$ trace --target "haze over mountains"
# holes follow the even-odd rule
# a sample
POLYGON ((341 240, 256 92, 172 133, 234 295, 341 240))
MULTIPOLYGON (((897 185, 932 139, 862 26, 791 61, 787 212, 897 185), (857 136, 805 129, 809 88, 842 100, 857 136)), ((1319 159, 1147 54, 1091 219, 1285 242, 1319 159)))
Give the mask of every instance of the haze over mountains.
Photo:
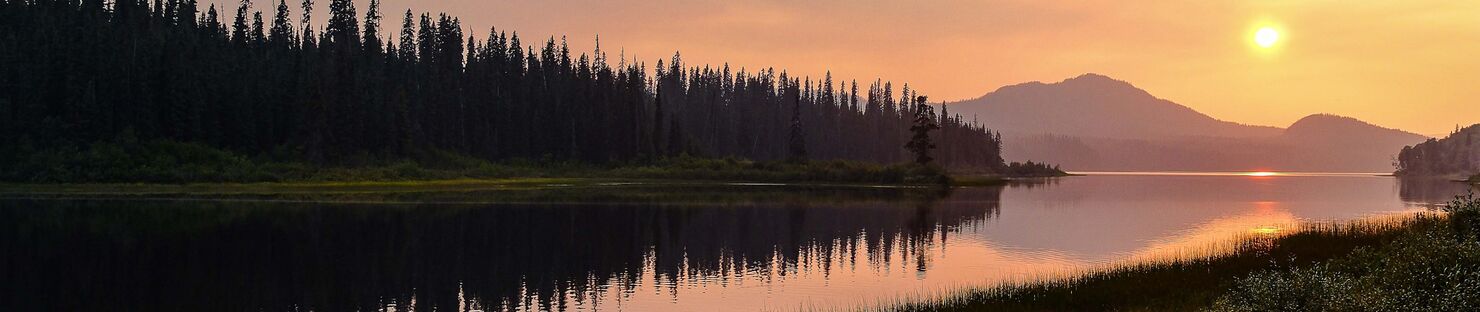
POLYGON ((1004 140, 1004 158, 1013 161, 1032 160, 1059 164, 1065 169, 1081 171, 1138 170, 1236 171, 1264 170, 1354 172, 1393 172, 1393 157, 1405 146, 1421 142, 1428 137, 1408 132, 1376 126, 1353 118, 1322 114, 1307 116, 1285 128, 1249 125, 1219 120, 1182 105, 1157 97, 1126 82, 1096 74, 1086 74, 1056 83, 1031 82, 1002 87, 979 98, 948 104, 950 113, 977 120, 1002 133, 1004 140))

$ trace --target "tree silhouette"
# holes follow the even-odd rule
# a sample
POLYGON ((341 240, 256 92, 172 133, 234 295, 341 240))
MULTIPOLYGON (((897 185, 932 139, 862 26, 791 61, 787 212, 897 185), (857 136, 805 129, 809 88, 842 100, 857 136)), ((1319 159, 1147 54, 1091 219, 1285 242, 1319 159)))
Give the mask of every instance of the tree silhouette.
POLYGON ((915 163, 923 165, 930 163, 933 159, 930 155, 930 151, 936 147, 931 138, 929 132, 940 128, 934 119, 933 108, 926 103, 927 96, 919 96, 915 98, 915 118, 913 124, 910 128, 911 140, 904 146, 915 155, 915 163))
POLYGON ((795 162, 806 162, 808 156, 806 148, 805 131, 802 123, 800 99, 794 90, 788 87, 786 93, 792 98, 793 106, 793 110, 791 124, 789 131, 788 159, 795 162))
POLYGON ((270 29, 268 39, 271 44, 276 48, 283 48, 294 43, 294 32, 291 19, 290 10, 285 0, 279 0, 270 29))

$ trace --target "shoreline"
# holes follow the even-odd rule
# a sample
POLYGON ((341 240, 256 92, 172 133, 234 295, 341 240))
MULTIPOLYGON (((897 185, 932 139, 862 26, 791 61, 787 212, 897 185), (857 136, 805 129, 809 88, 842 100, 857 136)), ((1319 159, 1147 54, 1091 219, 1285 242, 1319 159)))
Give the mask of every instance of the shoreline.
POLYGON ((1465 287, 1469 277, 1480 276, 1480 268, 1462 259, 1480 252, 1471 242, 1480 230, 1480 199, 1462 196, 1445 205, 1440 212, 1431 211, 1343 222, 1306 222, 1296 231, 1273 237, 1252 236, 1239 238, 1236 247, 1224 253, 1170 260, 1120 264, 1088 271, 1074 276, 1015 284, 1002 284, 946 291, 945 295, 933 298, 902 299, 879 306, 861 308, 873 311, 1049 311, 1114 310, 1189 311, 1193 310, 1242 311, 1278 310, 1276 306, 1300 301, 1314 310, 1327 310, 1345 303, 1328 297, 1359 290, 1339 287, 1369 287, 1360 291, 1377 296, 1394 291, 1382 287, 1407 287, 1386 282, 1420 274, 1428 266, 1454 267, 1457 271, 1440 283, 1449 287, 1465 287), (1386 269, 1389 262, 1409 271, 1386 269), (1334 293, 1329 289, 1311 290, 1310 287, 1336 287, 1334 293))
POLYGON ((339 194, 418 193, 497 191, 545 191, 599 188, 604 187, 690 187, 713 188, 746 187, 781 187, 804 188, 798 192, 821 188, 844 189, 937 189, 967 187, 998 186, 1020 183, 1034 183, 1055 177, 966 176, 962 177, 951 177, 952 183, 948 185, 928 183, 883 183, 811 181, 791 181, 648 178, 560 177, 531 177, 486 179, 472 178, 423 180, 369 181, 276 182, 220 183, 186 183, 182 184, 146 183, 0 183, 0 196, 148 196, 193 195, 294 195, 339 194))
POLYGON ((1239 278, 1267 270, 1301 269, 1342 257, 1361 249, 1381 246, 1420 225, 1415 225, 1433 220, 1420 214, 1407 216, 1395 221, 1398 225, 1383 225, 1369 221, 1360 221, 1343 224, 1318 222, 1301 224, 1301 230, 1274 237, 1241 237, 1232 250, 1223 253, 1178 259, 1118 264, 1096 269, 1090 269, 1073 276, 1011 284, 1003 284, 946 291, 944 296, 935 298, 920 298, 865 310, 898 312, 915 311, 1082 311, 1088 310, 1175 311, 1204 310, 1226 293, 1226 289, 1239 278))

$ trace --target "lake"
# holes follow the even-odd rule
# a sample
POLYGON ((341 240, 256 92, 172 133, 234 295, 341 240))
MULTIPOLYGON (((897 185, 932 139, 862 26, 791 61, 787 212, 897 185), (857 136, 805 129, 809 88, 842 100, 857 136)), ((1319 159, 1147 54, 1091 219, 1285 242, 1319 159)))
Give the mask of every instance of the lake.
POLYGON ((844 309, 878 305, 903 298, 928 298, 962 288, 1069 275, 1077 271, 1116 264, 1205 253, 1240 237, 1278 234, 1301 222, 1347 221, 1424 211, 1465 191, 1463 184, 1437 180, 1414 180, 1354 174, 1094 173, 1007 186, 958 188, 948 192, 893 187, 799 187, 769 184, 679 185, 618 184, 563 190, 574 193, 611 193, 611 200, 488 202, 476 190, 450 194, 395 194, 366 198, 22 198, 0 199, 0 284, 5 288, 0 310, 141 310, 298 311, 411 310, 722 311, 844 309))

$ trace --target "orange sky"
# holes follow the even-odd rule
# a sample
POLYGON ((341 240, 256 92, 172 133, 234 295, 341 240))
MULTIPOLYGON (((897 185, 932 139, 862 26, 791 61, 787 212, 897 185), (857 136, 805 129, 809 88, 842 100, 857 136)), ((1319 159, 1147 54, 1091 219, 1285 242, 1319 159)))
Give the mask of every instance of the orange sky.
MULTIPOLYGON (((567 35, 574 50, 589 51, 597 33, 613 59, 620 48, 650 64, 679 50, 688 65, 729 63, 736 67, 776 67, 815 77, 831 69, 835 77, 863 80, 878 78, 906 83, 937 100, 970 99, 1005 85, 1028 81, 1057 81, 1091 71, 1126 80, 1157 95, 1225 120, 1262 125, 1284 126, 1310 113, 1333 113, 1428 135, 1448 133, 1456 125, 1480 122, 1480 27, 1480 1, 1040 1, 1035 0, 955 1, 792 0, 704 1, 651 0, 637 1, 384 0, 386 33, 398 33, 401 14, 409 5, 415 11, 446 12, 462 18, 464 26, 483 39, 489 26, 518 31, 529 45, 551 36, 567 35), (1264 22, 1279 27, 1283 40, 1271 51, 1259 50, 1252 45, 1253 29, 1264 22)), ((318 0, 316 12, 326 12, 329 0, 318 0)), ((356 0, 361 14, 369 0, 356 0)), ((258 8, 268 10, 272 4, 259 0, 258 8)))

